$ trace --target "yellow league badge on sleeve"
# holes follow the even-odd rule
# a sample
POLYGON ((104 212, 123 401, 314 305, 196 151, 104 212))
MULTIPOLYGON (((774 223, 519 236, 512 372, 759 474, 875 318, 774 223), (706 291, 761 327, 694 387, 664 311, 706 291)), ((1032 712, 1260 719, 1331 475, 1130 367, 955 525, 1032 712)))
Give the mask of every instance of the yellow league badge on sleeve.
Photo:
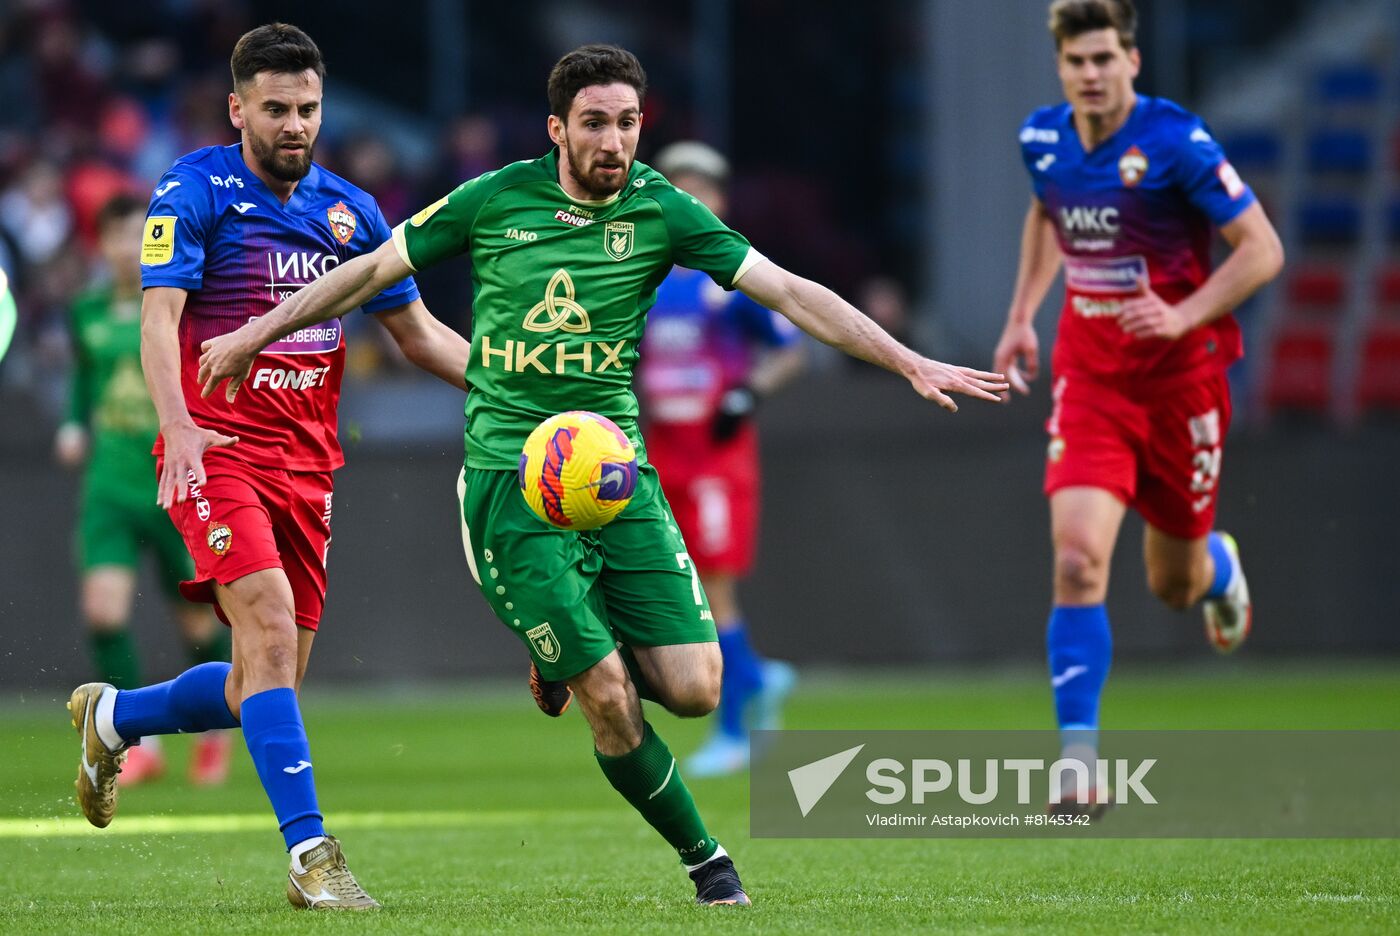
POLYGON ((177 218, 173 216, 151 216, 146 219, 141 247, 141 264, 147 266, 163 265, 171 261, 174 255, 174 243, 177 218))

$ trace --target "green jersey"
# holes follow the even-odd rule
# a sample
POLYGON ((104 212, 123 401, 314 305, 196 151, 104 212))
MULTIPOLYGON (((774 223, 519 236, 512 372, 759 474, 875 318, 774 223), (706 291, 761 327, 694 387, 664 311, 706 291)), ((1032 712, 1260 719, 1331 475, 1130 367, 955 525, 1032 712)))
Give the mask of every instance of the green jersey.
POLYGON ((143 377, 140 355, 140 295, 119 300, 109 288, 98 288, 79 295, 71 310, 71 328, 75 351, 68 415, 68 420, 89 427, 92 434, 91 460, 86 474, 94 481, 101 479, 104 486, 132 486, 141 492, 142 498, 155 489, 154 464, 151 453, 160 424, 143 377))
POLYGON ((571 199, 558 184, 558 151, 536 160, 517 162, 467 182, 394 229, 393 240, 401 257, 415 272, 460 252, 471 256, 474 299, 471 356, 465 376, 470 387, 466 408, 466 464, 475 469, 515 469, 527 435, 542 419, 566 410, 590 410, 610 418, 630 436, 644 464, 645 452, 637 427, 638 404, 630 386, 646 313, 655 300, 655 290, 675 264, 701 270, 727 289, 763 257, 698 201, 643 164, 634 163, 624 188, 600 203, 571 199))

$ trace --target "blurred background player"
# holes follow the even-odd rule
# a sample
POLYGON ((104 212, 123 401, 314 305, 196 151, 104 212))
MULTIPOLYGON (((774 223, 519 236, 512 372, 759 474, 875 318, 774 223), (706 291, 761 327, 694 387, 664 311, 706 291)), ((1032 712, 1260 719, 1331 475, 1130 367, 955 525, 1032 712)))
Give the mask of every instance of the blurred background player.
MULTIPOLYGON (((1052 360, 1054 410, 1047 424, 1049 441, 1044 489, 1050 500, 1054 561, 1054 603, 1046 634, 1051 678, 1065 755, 1089 762, 1096 756, 1099 700, 1111 660, 1111 638, 1105 604, 1111 555, 1128 506, 1146 520, 1144 555, 1149 589, 1168 606, 1183 610, 1203 600, 1208 640, 1223 653, 1243 642, 1252 624, 1250 599, 1235 542, 1213 528, 1223 443, 1232 411, 1225 369, 1242 355, 1241 333, 1230 312, 1280 271, 1283 249, 1267 216, 1200 119, 1168 100, 1138 95, 1132 86, 1141 65, 1134 39, 1136 15, 1130 0, 1059 0, 1051 5, 1049 27, 1056 43, 1058 70, 1067 103, 1034 111, 1020 132, 1023 158, 1035 189, 1022 233, 1018 274, 1009 317, 993 359, 1020 393, 1038 373, 1038 344, 1032 320, 1063 259, 1067 292, 1052 360), (1209 252, 1211 227, 1218 228, 1231 248, 1228 258, 1211 273, 1209 252)), ((1112 794, 1100 791, 1051 807, 1099 814, 1112 794)))
MULTIPOLYGON (((140 361, 141 241, 146 202, 124 193, 107 201, 98 214, 99 249, 108 276, 73 301, 70 330, 74 347, 68 415, 55 436, 55 458, 68 469, 83 466, 82 498, 76 533, 76 554, 81 581, 81 606, 96 678, 119 689, 134 689, 142 684, 137 648, 129 626, 141 553, 148 550, 154 556, 192 665, 229 660, 230 636, 207 606, 188 603, 178 593, 179 582, 194 578, 194 565, 182 539, 156 501, 156 480, 151 452, 160 426, 144 380, 140 361)), ((190 762, 190 780, 200 784, 220 783, 227 775, 230 740, 222 730, 201 734, 190 762)), ((120 780, 127 785, 159 776, 165 768, 158 737, 130 750, 120 780)))
MULTIPOLYGON (((128 690, 91 682, 74 690, 68 707, 83 744, 77 784, 79 805, 93 826, 107 827, 116 810, 115 779, 132 745, 150 736, 239 726, 290 856, 286 897, 297 908, 361 910, 378 907, 350 873, 338 841, 324 830, 310 748, 297 696, 324 610, 335 470, 345 463, 335 428, 346 349, 339 320, 288 336, 256 359, 258 371, 241 396, 203 396, 195 373, 201 341, 239 328, 337 266, 386 242, 390 230, 374 198, 312 161, 321 126, 324 62, 315 42, 297 27, 275 22, 246 32, 232 50, 228 117, 242 137, 237 145, 205 147, 176 160, 153 191, 142 237, 141 363, 161 425, 155 449, 159 482, 156 494, 194 558, 195 576, 180 588, 189 599, 211 603, 232 629, 234 662, 197 665, 169 682, 128 690)), ((410 361, 464 391, 467 342, 428 315, 410 278, 357 304, 385 326, 410 361)))
MULTIPOLYGON (((687 771, 698 778, 741 771, 749 763, 749 727, 778 728, 781 705, 796 679, 790 664, 760 658, 752 647, 736 589, 752 568, 759 511, 759 447, 752 417, 760 401, 791 380, 804 367, 800 332, 787 320, 737 291, 725 291, 700 271, 675 266, 657 290, 656 303, 650 310, 640 353, 638 380, 649 458, 656 467, 713 611, 724 667, 717 725, 707 742, 686 762, 687 771)), ((699 142, 678 142, 658 152, 654 167, 678 188, 694 196, 722 220, 727 214, 728 163, 718 151, 699 142)))

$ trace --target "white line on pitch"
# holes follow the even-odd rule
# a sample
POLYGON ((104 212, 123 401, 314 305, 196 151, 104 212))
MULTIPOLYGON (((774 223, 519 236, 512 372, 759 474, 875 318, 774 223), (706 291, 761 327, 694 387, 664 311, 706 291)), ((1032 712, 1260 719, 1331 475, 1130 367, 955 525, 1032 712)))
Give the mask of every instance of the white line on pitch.
MULTIPOLYGON (((120 817, 107 830, 96 829, 80 816, 29 818, 0 817, 0 839, 99 835, 103 836, 200 833, 223 833, 276 830, 276 818, 269 812, 250 814, 155 815, 120 817)), ((603 818, 610 815, 604 811, 561 810, 370 812, 334 812, 327 817, 326 824, 336 829, 401 829, 405 828, 495 826, 544 821, 603 818)))

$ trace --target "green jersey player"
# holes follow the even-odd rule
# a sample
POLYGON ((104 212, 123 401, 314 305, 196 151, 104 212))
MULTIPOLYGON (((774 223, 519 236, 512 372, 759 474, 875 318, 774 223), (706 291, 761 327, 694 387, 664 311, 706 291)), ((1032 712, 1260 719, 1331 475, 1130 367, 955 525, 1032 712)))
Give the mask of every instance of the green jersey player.
MULTIPOLYGON (((152 447, 159 429, 157 415, 145 384, 140 357, 140 250, 146 203, 130 195, 113 196, 98 215, 99 248, 110 279, 75 298, 70 321, 74 354, 68 413, 55 438, 55 458, 68 468, 83 466, 81 504, 76 533, 76 555, 81 581, 81 608, 97 678, 122 690, 143 685, 135 644, 127 625, 137 585, 137 569, 143 550, 153 554, 192 664, 229 660, 229 636, 205 606, 192 605, 180 598, 179 582, 195 577, 193 564, 182 539, 156 502, 156 478, 152 447)), ((225 733, 205 732, 194 749, 189 775, 196 784, 221 783, 228 771, 230 741, 225 733)), ((160 776, 165 762, 155 737, 129 751, 120 782, 127 785, 160 776)))
POLYGON ((678 852, 704 904, 748 904, 731 860, 707 830, 665 744, 644 719, 639 697, 653 699, 678 716, 702 716, 713 710, 720 696, 721 659, 710 609, 636 429, 637 404, 630 385, 646 311, 673 263, 702 270, 724 288, 738 288, 824 342, 904 375, 919 393, 954 411, 949 391, 993 401, 1006 386, 999 375, 929 361, 900 345, 832 292, 775 266, 692 197, 634 159, 642 120, 645 74, 631 52, 593 44, 564 55, 550 74, 548 132, 557 149, 540 159, 516 163, 466 182, 395 229, 390 243, 329 273, 259 320, 206 343, 199 376, 206 394, 227 377, 229 399, 247 376, 256 351, 281 335, 346 312, 387 285, 458 252, 472 257, 474 307, 464 470, 458 486, 468 564, 493 610, 522 640, 545 678, 568 681, 591 727, 597 761, 609 781, 678 852), (525 437, 540 420, 561 410, 597 411, 615 421, 637 445, 641 467, 636 493, 626 510, 607 527, 587 533, 560 531, 534 517, 520 494, 515 474, 525 437))

